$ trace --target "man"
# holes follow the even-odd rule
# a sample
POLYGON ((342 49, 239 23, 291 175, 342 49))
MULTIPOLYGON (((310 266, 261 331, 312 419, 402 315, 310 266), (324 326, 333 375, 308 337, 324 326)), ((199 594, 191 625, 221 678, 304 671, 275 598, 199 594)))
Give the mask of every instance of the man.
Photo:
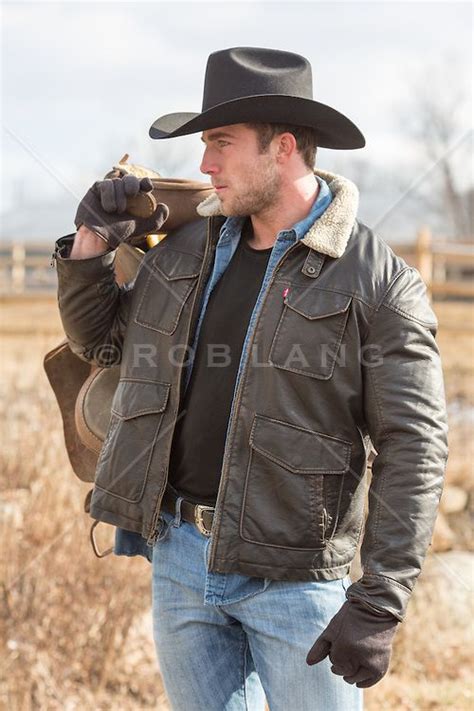
POLYGON ((120 241, 162 226, 167 210, 161 204, 146 224, 126 212, 126 197, 149 191, 151 186, 130 177, 97 183, 82 200, 76 216, 77 234, 58 241, 57 256, 61 315, 71 348, 83 359, 103 365, 122 364, 109 429, 98 463, 90 515, 117 526, 116 553, 144 553, 152 560, 154 634, 162 677, 173 709, 263 709, 265 695, 271 709, 342 711, 362 708, 362 689, 378 682, 387 670, 395 630, 401 620, 430 542, 442 486, 447 447, 442 375, 434 336, 437 324, 418 275, 357 219, 358 195, 355 185, 345 178, 313 169, 316 146, 350 150, 366 144, 358 128, 341 113, 312 99, 311 65, 300 55, 270 49, 234 48, 213 53, 208 59, 202 113, 165 115, 154 122, 149 135, 159 140, 200 131, 205 148, 201 168, 217 190, 197 208, 202 218, 173 232, 145 255, 135 283, 119 289, 113 278, 114 249, 120 241), (361 556, 364 575, 352 585, 348 574, 364 524, 365 468, 371 441, 376 449, 361 556))

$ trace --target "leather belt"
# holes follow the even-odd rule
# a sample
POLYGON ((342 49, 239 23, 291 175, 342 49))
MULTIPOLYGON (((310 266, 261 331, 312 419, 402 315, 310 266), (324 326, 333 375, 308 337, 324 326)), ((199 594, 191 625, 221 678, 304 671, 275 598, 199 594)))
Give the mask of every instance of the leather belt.
MULTIPOLYGON (((182 497, 180 509, 182 519, 197 526, 198 530, 204 535, 208 537, 211 535, 211 529, 215 507, 201 504, 196 504, 182 497)), ((165 491, 161 504, 163 509, 172 514, 176 513, 176 502, 179 496, 168 486, 165 491)))

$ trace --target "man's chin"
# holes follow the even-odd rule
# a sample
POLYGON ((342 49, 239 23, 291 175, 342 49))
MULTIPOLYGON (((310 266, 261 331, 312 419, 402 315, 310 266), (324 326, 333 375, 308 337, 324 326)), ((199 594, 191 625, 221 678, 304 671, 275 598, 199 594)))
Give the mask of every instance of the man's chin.
POLYGON ((219 198, 220 204, 220 210, 223 216, 229 217, 236 216, 236 212, 232 209, 232 205, 227 203, 227 204, 221 199, 223 198, 219 198))
POLYGON ((249 214, 244 212, 242 208, 232 204, 230 201, 226 201, 219 197, 221 214, 226 217, 239 217, 249 214))

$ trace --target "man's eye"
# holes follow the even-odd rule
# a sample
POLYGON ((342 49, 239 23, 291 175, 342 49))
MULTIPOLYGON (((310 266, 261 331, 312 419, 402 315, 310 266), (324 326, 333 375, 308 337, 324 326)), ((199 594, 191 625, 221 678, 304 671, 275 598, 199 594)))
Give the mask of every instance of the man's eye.
POLYGON ((223 147, 229 145, 229 142, 221 140, 217 142, 219 147, 223 147))

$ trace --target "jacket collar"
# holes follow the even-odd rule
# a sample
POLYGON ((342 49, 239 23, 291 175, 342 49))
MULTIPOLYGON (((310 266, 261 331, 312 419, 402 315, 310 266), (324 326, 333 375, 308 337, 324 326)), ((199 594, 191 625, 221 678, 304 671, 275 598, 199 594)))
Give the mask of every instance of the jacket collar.
MULTIPOLYGON (((322 215, 318 218, 301 239, 302 242, 312 249, 331 257, 338 258, 344 253, 356 219, 359 201, 359 191, 355 184, 343 176, 318 169, 314 173, 327 182, 333 196, 332 201, 322 215)), ((198 205, 196 209, 199 215, 206 217, 222 214, 220 210, 220 202, 217 194, 213 193, 198 205)))

